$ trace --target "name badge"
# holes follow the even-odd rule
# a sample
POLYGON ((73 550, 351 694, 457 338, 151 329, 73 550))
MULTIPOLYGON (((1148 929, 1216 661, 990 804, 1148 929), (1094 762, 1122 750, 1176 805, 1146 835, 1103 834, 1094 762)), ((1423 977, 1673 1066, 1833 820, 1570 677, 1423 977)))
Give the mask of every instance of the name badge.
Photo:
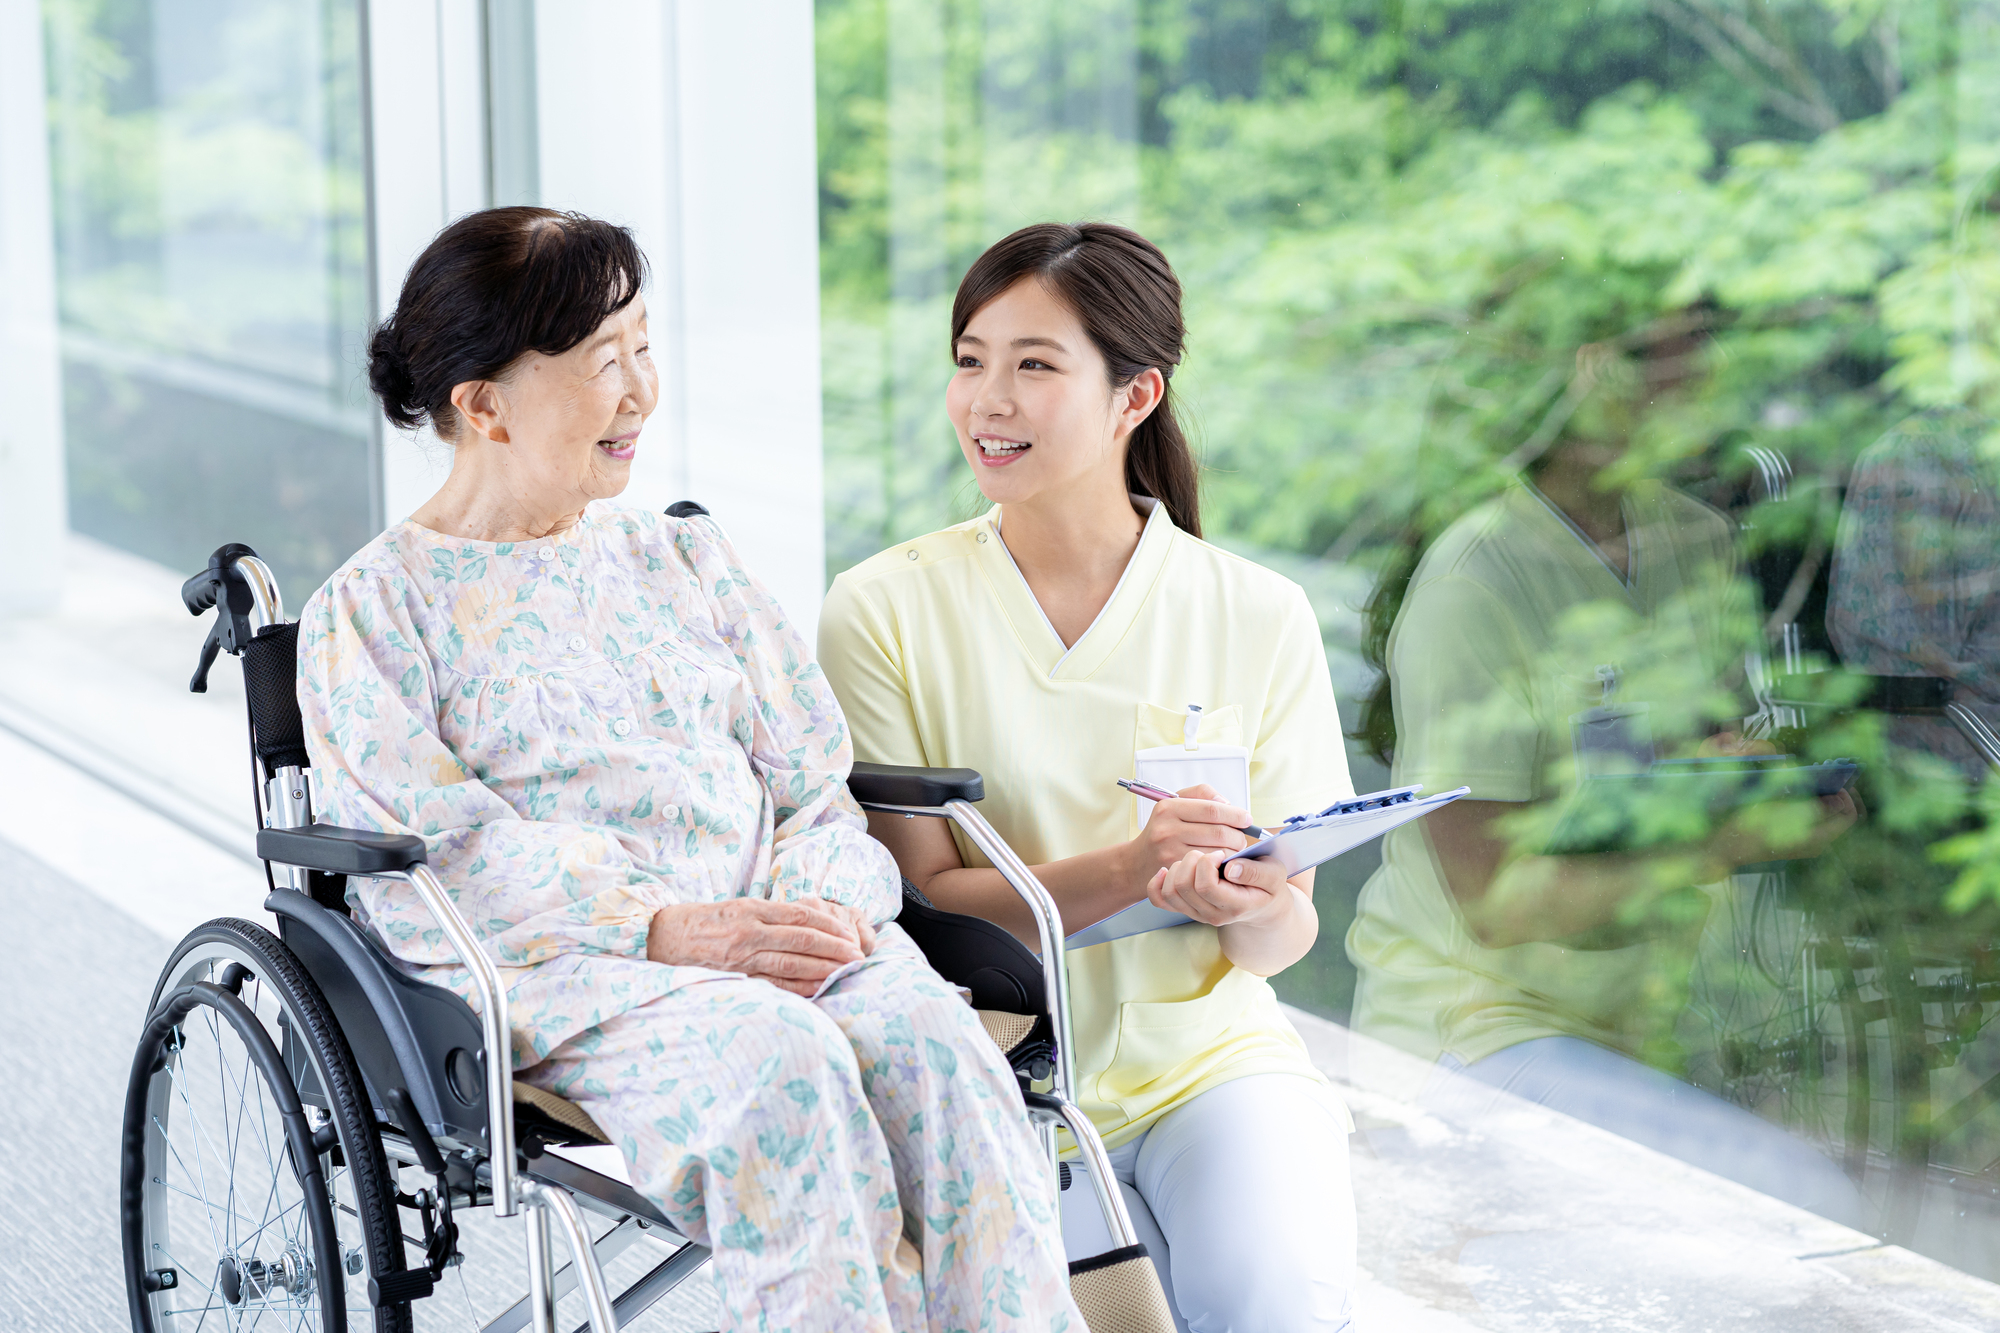
MULTIPOLYGON (((1190 704, 1185 719, 1182 744, 1142 748, 1135 752, 1133 777, 1142 782, 1174 793, 1199 783, 1212 787, 1223 801, 1249 811, 1248 764, 1251 750, 1239 745, 1203 744, 1196 741, 1201 709, 1190 704)), ((1135 795, 1138 825, 1145 826, 1155 802, 1135 795)))

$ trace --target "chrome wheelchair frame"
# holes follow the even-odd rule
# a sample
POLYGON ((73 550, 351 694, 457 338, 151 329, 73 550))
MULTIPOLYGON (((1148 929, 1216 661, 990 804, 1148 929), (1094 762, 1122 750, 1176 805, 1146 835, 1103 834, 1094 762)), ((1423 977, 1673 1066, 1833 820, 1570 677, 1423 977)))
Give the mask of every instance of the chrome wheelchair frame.
MULTIPOLYGON (((181 942, 158 982, 128 1089, 120 1170, 121 1230, 133 1329, 163 1333, 219 1310, 223 1327, 250 1327, 270 1313, 285 1325, 347 1329, 362 1277, 374 1328, 401 1330, 447 1269, 461 1261, 453 1210, 480 1207, 524 1220, 528 1293, 485 1326, 485 1333, 553 1332, 560 1297, 580 1293, 592 1333, 629 1325, 710 1257, 630 1184, 585 1165, 583 1149, 609 1141, 578 1106, 513 1080, 508 995, 498 968, 427 863, 422 839, 318 824, 295 691, 297 644, 275 577, 248 546, 224 545, 181 590, 191 614, 217 613, 191 687, 199 693, 219 652, 243 658, 262 857, 280 937, 242 920, 209 921, 181 942), (217 1042, 242 1046, 239 1071, 220 1080, 239 1100, 232 1134, 258 1135, 271 1193, 298 1191, 288 1231, 242 1216, 232 1173, 219 1206, 174 1152, 175 1114, 206 1135, 187 1087, 202 1020, 217 1042), (480 1005, 408 977, 346 911, 344 893, 350 875, 409 883, 465 966, 480 1005), (217 1253, 213 1270, 166 1262, 189 1231, 187 1208, 173 1215, 176 1168, 186 1196, 198 1192, 217 1253), (647 1235, 679 1246, 614 1298, 602 1265, 647 1235), (254 1081, 266 1096, 255 1127, 243 1103, 254 1081), (399 1193, 406 1168, 430 1176, 429 1189, 399 1193), (194 1284, 208 1292, 200 1312, 175 1308, 194 1284), (348 1218, 364 1235, 344 1249, 337 1230, 348 1218), (555 1268, 550 1227, 562 1238, 570 1262, 555 1268), (407 1235, 406 1211, 422 1216, 423 1241, 407 1235), (584 1212, 612 1223, 593 1240, 584 1212), (389 1219, 369 1218, 368 1195, 389 1219)), ((935 967, 967 994, 1010 1062, 1055 1174, 1056 1128, 1067 1128, 1080 1149, 1115 1249, 1071 1266, 1071 1283, 1088 1322, 1140 1330, 1172 1328, 1164 1296, 1115 1184, 1101 1140, 1077 1105, 1061 913, 1048 891, 975 809, 984 789, 977 772, 855 765, 849 787, 866 810, 953 821, 1030 907, 1040 935, 1039 957, 994 923, 939 911, 908 889, 901 920, 935 967)), ((679 518, 707 511, 685 501, 667 511, 679 518)))

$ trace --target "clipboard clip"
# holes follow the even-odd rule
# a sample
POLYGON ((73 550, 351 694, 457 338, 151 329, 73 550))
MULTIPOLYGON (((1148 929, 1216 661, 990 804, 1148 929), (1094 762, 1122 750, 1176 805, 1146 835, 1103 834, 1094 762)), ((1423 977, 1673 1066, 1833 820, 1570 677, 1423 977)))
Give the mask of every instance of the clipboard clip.
POLYGON ((1373 809, 1381 809, 1411 802, 1423 789, 1423 783, 1371 794, 1364 798, 1338 802, 1313 816, 1292 816, 1284 821, 1288 827, 1341 815, 1358 813, 1373 809))

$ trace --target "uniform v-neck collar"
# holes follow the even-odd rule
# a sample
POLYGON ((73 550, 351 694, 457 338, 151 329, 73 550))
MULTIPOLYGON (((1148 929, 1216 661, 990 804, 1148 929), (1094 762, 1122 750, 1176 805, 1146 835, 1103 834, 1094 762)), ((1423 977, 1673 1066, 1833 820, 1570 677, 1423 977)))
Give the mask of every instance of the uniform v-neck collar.
POLYGON ((1134 505, 1149 512, 1136 547, 1109 598, 1084 633, 1067 650, 1001 538, 998 504, 975 522, 975 530, 987 533, 987 540, 979 544, 978 560, 1022 647, 1039 674, 1050 680, 1080 680, 1089 678, 1111 655, 1140 613, 1166 561, 1176 529, 1163 504, 1149 497, 1133 496, 1134 505))
POLYGON ((1613 566, 1600 545, 1592 538, 1564 511, 1531 482, 1523 480, 1523 488, 1593 556, 1598 564, 1619 586, 1628 598, 1636 602, 1639 597, 1639 581, 1641 569, 1641 541, 1630 493, 1621 498, 1620 507, 1627 547, 1627 572, 1622 573, 1613 566))

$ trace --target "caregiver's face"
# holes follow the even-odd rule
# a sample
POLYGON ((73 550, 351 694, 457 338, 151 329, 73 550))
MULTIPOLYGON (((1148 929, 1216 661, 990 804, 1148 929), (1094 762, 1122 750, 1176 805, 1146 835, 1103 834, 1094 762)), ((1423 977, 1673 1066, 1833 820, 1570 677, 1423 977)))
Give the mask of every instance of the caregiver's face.
POLYGON ((516 491, 574 498, 583 503, 620 494, 627 485, 641 427, 658 402, 658 375, 650 355, 644 299, 640 297, 605 319, 593 335, 571 350, 553 356, 530 352, 514 364, 506 378, 493 386, 497 398, 492 429, 481 432, 503 448, 516 491))
POLYGON ((972 315, 953 350, 956 370, 946 390, 947 410, 983 494, 996 504, 1024 503, 1039 495, 1097 483, 1124 489, 1122 477, 1132 388, 1112 389, 1106 364, 1073 312, 1036 280, 1022 279, 972 315))

